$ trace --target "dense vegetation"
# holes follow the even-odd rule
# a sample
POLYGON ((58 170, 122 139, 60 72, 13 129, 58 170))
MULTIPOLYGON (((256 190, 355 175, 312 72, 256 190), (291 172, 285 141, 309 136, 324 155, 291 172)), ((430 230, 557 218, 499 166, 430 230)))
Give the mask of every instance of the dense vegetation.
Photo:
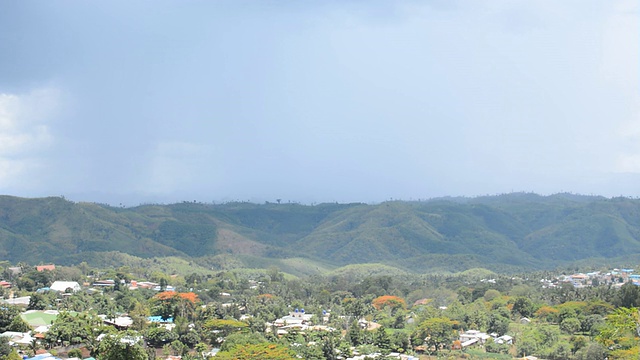
POLYGON ((459 271, 476 267, 484 267, 501 272, 553 268, 578 261, 598 263, 613 258, 609 263, 635 262, 640 251, 640 200, 624 198, 608 198, 560 194, 549 196, 518 193, 508 195, 471 198, 454 198, 407 202, 393 201, 375 205, 359 204, 323 204, 311 206, 273 203, 260 204, 244 203, 209 204, 188 202, 169 205, 145 205, 129 208, 121 208, 89 203, 74 203, 61 198, 26 199, 6 196, 0 197, 0 254, 2 258, 30 263, 51 262, 62 264, 77 264, 84 261, 96 266, 118 266, 153 258, 169 263, 184 262, 203 269, 257 268, 280 267, 284 272, 300 276, 327 272, 344 265, 372 263, 384 264, 409 272, 459 271))
MULTIPOLYGON (((452 359, 508 359, 530 355, 552 360, 638 359, 640 339, 636 332, 640 302, 640 287, 611 277, 612 282, 580 287, 555 279, 543 287, 539 279, 552 279, 554 274, 543 272, 503 276, 480 268, 453 275, 354 275, 350 273, 289 279, 277 268, 249 273, 240 271, 220 271, 207 275, 193 273, 182 275, 164 273, 152 267, 153 279, 164 286, 175 286, 175 291, 131 289, 132 280, 142 280, 139 270, 126 267, 114 269, 98 269, 82 264, 76 267, 58 267, 53 271, 37 271, 28 265, 20 264, 21 274, 14 274, 9 263, 2 263, 4 278, 15 283, 12 289, 0 289, 0 293, 32 296, 26 309, 35 310, 57 309, 60 313, 42 339, 21 347, 24 352, 33 354, 39 347, 63 355, 90 354, 101 360, 123 359, 134 360, 160 359, 170 354, 181 355, 185 359, 283 359, 332 360, 360 354, 383 357, 392 353, 410 354, 425 359, 430 355, 452 359), (88 286, 77 292, 34 291, 58 279, 71 280, 89 284, 100 279, 115 279, 113 286, 100 288, 88 286), (458 335, 471 329, 511 337, 514 343, 499 343, 491 338, 485 343, 463 348, 458 335), (313 315, 304 329, 275 324, 277 319, 292 313, 296 308, 313 315), (123 315, 131 317, 131 326, 116 329, 109 321, 123 315), (147 320, 149 316, 171 319, 171 329, 147 320), (207 354, 213 347, 221 350, 214 358, 207 354)), ((0 331, 26 331, 30 329, 16 307, 6 305, 0 309, 0 331)), ((14 351, 0 337, 0 359, 14 359, 14 351)))

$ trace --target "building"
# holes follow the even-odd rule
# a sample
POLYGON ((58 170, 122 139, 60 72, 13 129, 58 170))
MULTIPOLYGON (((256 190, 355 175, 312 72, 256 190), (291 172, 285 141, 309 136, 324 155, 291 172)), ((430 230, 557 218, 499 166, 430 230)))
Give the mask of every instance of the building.
POLYGON ((53 271, 55 270, 55 266, 54 264, 51 264, 47 265, 42 265, 36 266, 36 270, 39 272, 45 271, 53 271))
POLYGON ((71 292, 76 292, 81 290, 81 287, 78 282, 72 281, 56 281, 50 286, 50 290, 66 293, 69 288, 71 292))

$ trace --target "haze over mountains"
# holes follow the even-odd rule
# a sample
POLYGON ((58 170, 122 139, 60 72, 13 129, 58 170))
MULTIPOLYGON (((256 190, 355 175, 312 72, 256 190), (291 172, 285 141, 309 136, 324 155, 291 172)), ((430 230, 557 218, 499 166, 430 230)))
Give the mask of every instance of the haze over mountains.
POLYGON ((59 197, 29 199, 6 196, 0 197, 0 254, 3 259, 30 263, 53 262, 61 264, 118 262, 118 256, 155 257, 178 257, 215 267, 231 260, 237 266, 266 267, 296 260, 307 272, 322 271, 352 264, 386 264, 406 271, 419 272, 443 270, 457 271, 477 267, 508 271, 551 268, 582 260, 631 257, 640 252, 640 200, 563 194, 544 196, 526 193, 515 193, 506 195, 472 198, 447 198, 418 202, 392 201, 379 204, 322 204, 318 205, 230 203, 218 205, 186 202, 168 205, 145 205, 129 208, 120 208, 90 203, 74 203, 59 197))

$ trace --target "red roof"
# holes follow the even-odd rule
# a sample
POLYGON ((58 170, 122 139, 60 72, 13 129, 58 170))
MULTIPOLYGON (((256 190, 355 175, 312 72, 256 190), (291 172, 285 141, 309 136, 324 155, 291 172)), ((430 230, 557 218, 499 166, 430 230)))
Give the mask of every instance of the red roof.
POLYGON ((55 265, 53 264, 49 264, 51 265, 44 265, 36 266, 36 270, 40 272, 46 270, 51 271, 55 270, 55 265))

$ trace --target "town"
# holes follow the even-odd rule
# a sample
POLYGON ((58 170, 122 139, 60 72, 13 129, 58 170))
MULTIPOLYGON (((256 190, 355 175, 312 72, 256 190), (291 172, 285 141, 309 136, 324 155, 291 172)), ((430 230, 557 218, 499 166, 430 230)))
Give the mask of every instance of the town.
POLYGON ((640 301, 639 275, 629 268, 555 274, 547 272, 506 276, 480 270, 462 275, 429 275, 400 278, 380 275, 364 276, 354 281, 316 276, 306 279, 290 278, 277 269, 244 273, 222 271, 205 275, 193 273, 185 275, 154 273, 148 278, 139 277, 134 270, 126 267, 111 270, 93 269, 87 266, 67 267, 50 264, 35 266, 6 266, 3 272, 5 279, 0 283, 5 305, 0 311, 0 355, 8 359, 111 359, 109 354, 126 353, 129 359, 232 359, 256 352, 266 359, 294 358, 315 359, 390 359, 417 360, 445 354, 453 358, 502 359, 524 358, 567 359, 589 359, 606 354, 613 359, 623 351, 637 353, 637 346, 625 340, 636 335, 620 333, 617 338, 604 338, 605 331, 621 312, 627 311, 637 320, 634 308, 640 301))

